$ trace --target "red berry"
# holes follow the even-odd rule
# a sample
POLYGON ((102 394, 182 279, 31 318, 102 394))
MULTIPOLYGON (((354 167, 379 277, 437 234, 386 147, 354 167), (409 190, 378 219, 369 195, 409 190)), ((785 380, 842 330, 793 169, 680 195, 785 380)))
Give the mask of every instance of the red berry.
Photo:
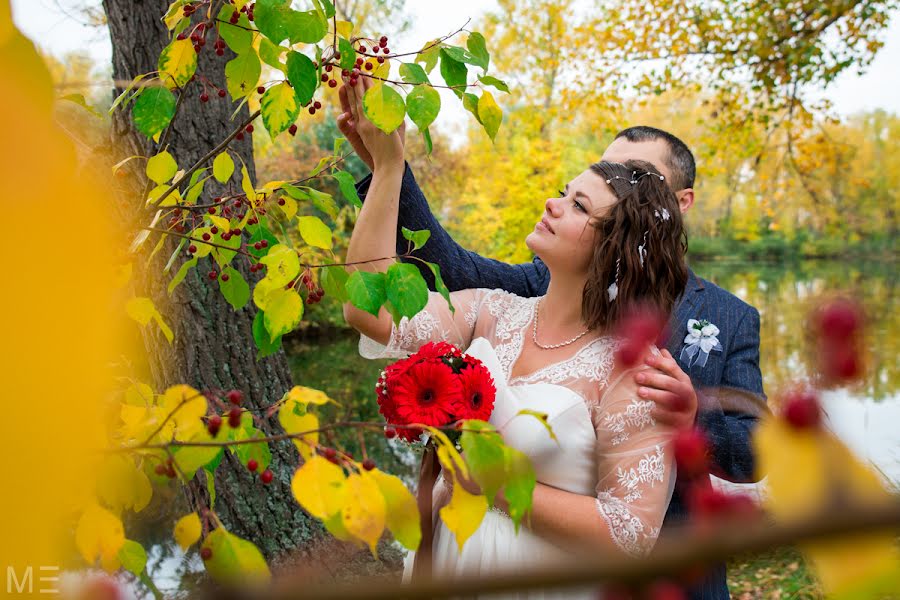
POLYGON ((329 76, 327 74, 323 73, 321 76, 321 81, 324 82, 328 81, 329 80, 329 76))
MULTIPOLYGON (((231 239, 232 235, 230 232, 227 232, 222 234, 222 240, 227 241, 231 239)), ((227 210, 223 213, 227 216, 230 212, 226 209, 227 210)))
POLYGON ((381 56, 377 57, 378 64, 383 64, 385 60, 385 58, 381 56))
POLYGON ((263 86, 259 86, 256 91, 260 94, 264 94, 266 90, 267 89, 263 86))
POLYGON ((254 131, 254 127, 252 124, 248 124, 245 129, 247 133, 251 133, 254 131))
POLYGON ((207 561, 211 559, 213 555, 211 548, 207 547, 203 547, 200 552, 201 558, 205 561, 207 561))
POLYGON ((320 101, 315 101, 313 105, 317 110, 321 109, 322 107, 322 105, 320 101))
POLYGON ((239 132, 235 137, 236 140, 241 141, 244 139, 244 136, 243 132, 239 132))
POLYGON ((189 253, 193 254, 197 252, 197 247, 193 244, 191 244, 188 249, 189 253))
POLYGON ((372 63, 368 62, 367 61, 364 65, 365 70, 372 70, 373 68, 373 67, 372 63))
POLYGON ((314 115, 316 111, 316 110, 314 106, 310 106, 308 110, 308 111, 310 115, 314 115))
POLYGON ((329 459, 334 458, 336 457, 337 453, 335 449, 331 447, 328 447, 324 448, 323 453, 324 457, 329 459))
POLYGON ((388 37, 386 36, 382 36, 379 41, 379 45, 382 47, 386 46, 388 41, 388 37))
POLYGON ((223 56, 225 52, 224 53, 224 49, 220 48, 215 49, 215 53, 219 56, 223 56))
POLYGON ((166 475, 168 478, 173 479, 177 477, 177 474, 175 470, 173 465, 169 465, 166 470, 166 475))
POLYGON ((358 49, 358 52, 363 53, 367 52, 366 51, 366 47, 361 45, 358 49))
POLYGON ((328 84, 330 88, 333 88, 337 86, 337 81, 333 79, 331 80, 329 80, 328 84))
POLYGON ((250 459, 247 463, 247 467, 249 471, 254 472, 258 469, 258 461, 254 459, 250 459))
POLYGON ((333 67, 332 66, 331 64, 327 64, 324 68, 325 71, 327 72, 331 72, 333 67))
POLYGON ((261 246, 265 249, 268 245, 268 241, 264 239, 260 241, 261 246))
POLYGON ((217 279, 218 275, 216 271, 210 271, 208 275, 208 276, 210 280, 214 280, 217 279))
POLYGON ((202 239, 205 241, 207 241, 211 239, 211 237, 210 233, 206 232, 204 234, 203 232, 202 239))
POLYGON ((296 124, 292 124, 288 130, 290 135, 295 136, 297 132, 297 128, 298 129, 296 124))
POLYGON ((236 428, 240 426, 242 418, 242 411, 239 407, 235 407, 230 410, 228 414, 229 427, 236 428))
POLYGON ((211 436, 215 437, 221 427, 222 423, 222 419, 220 415, 212 415, 207 422, 207 429, 211 436))
POLYGON ((389 54, 390 52, 389 48, 385 47, 384 47, 383 51, 385 54, 389 54))
POLYGON ((334 58, 339 60, 341 58, 341 54, 339 51, 335 51, 334 56, 334 58))
POLYGON ((673 441, 674 455, 679 473, 689 477, 705 474, 708 470, 707 458, 708 454, 708 444, 705 434, 696 428, 679 431, 673 441))
POLYGON ((244 397, 243 393, 239 390, 232 390, 227 393, 227 398, 229 402, 235 405, 239 405, 243 402, 244 397))
POLYGON ((268 484, 272 482, 274 476, 272 470, 267 469, 260 475, 260 479, 263 484, 268 484))
POLYGON ((226 90, 225 89, 221 89, 218 91, 218 95, 220 98, 224 98, 227 94, 226 90))
POLYGON ((372 52, 376 54, 381 50, 381 47, 377 46, 375 46, 374 48, 373 46, 372 52))
POLYGON ((397 433, 395 429, 391 427, 386 427, 388 428, 385 428, 384 434, 387 439, 392 439, 396 437, 397 433))
POLYGON ((183 32, 179 34, 178 33, 177 40, 182 41, 186 39, 187 39, 187 34, 184 32, 183 32))
POLYGON ((205 103, 209 101, 209 96, 206 92, 202 92, 199 98, 201 102, 205 103))
POLYGON ((166 465, 159 463, 161 464, 157 464, 154 470, 156 474, 161 476, 166 474, 167 469, 166 465))
POLYGON ((222 280, 220 281, 226 282, 229 280, 229 276, 227 273, 223 273, 220 278, 222 280))
POLYGON ((217 227, 215 226, 213 226, 210 230, 210 231, 213 235, 218 234, 219 231, 217 227))
POLYGON ((809 391, 797 391, 789 394, 785 399, 783 406, 783 416, 788 423, 795 428, 800 429, 816 428, 820 423, 821 419, 821 407, 818 399, 815 394, 809 391))
POLYGON ((376 466, 373 460, 371 459, 366 459, 363 463, 363 468, 368 471, 369 471, 373 470, 376 466))
POLYGON ((262 248, 262 247, 259 242, 255 242, 254 245, 254 249, 259 250, 262 248))
POLYGON ((285 206, 286 202, 287 201, 283 198, 279 198, 278 203, 279 206, 285 206))

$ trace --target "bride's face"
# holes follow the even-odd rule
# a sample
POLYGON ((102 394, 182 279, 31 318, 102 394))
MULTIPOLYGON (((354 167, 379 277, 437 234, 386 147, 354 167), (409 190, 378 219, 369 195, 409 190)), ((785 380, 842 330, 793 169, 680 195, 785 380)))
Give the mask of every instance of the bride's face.
POLYGON ((605 214, 617 200, 612 190, 602 177, 586 169, 566 186, 560 196, 549 198, 545 204, 545 211, 533 230, 526 238, 526 244, 532 252, 543 260, 551 270, 560 269, 581 274, 587 272, 597 233, 590 221, 605 214))

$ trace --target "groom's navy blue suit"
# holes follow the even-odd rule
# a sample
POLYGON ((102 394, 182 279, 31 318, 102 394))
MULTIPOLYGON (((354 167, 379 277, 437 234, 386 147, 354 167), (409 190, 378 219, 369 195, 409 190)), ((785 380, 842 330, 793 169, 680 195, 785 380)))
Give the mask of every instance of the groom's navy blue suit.
MULTIPOLYGON (((699 392, 704 388, 734 388, 752 393, 764 399, 759 362, 759 314, 757 310, 728 292, 690 272, 688 283, 674 311, 669 349, 699 392), (679 359, 689 319, 706 320, 720 328, 721 351, 712 350, 704 367, 688 365, 679 359)), ((401 188, 397 238, 397 254, 407 254, 409 244, 400 233, 401 226, 413 230, 431 230, 430 240, 415 255, 421 259, 439 264, 444 282, 451 291, 473 288, 503 289, 524 297, 542 296, 548 288, 549 273, 545 264, 538 258, 529 263, 512 265, 484 257, 460 247, 441 226, 432 214, 426 199, 407 164, 401 188)), ((716 475, 737 482, 754 481, 754 464, 750 437, 758 418, 745 413, 732 413, 704 402, 696 420, 712 442, 716 475)), ((704 600, 729 599, 725 576, 725 565, 716 565, 705 581, 691 590, 691 597, 704 600)), ((662 529, 684 522, 688 513, 677 484, 662 529)), ((417 261, 409 261, 419 267, 433 290, 433 277, 429 269, 417 261)), ((359 195, 363 199, 371 180, 369 176, 357 184, 359 195)))

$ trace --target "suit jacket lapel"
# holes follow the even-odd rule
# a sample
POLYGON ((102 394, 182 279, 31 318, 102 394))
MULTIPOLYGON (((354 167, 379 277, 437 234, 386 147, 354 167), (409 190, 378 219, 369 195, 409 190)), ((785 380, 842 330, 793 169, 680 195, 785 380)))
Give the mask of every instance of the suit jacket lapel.
POLYGON ((684 292, 676 305, 669 323, 670 333, 668 348, 673 357, 677 360, 686 334, 687 321, 692 318, 697 318, 702 310, 705 303, 705 287, 702 281, 693 271, 689 269, 688 281, 684 292))

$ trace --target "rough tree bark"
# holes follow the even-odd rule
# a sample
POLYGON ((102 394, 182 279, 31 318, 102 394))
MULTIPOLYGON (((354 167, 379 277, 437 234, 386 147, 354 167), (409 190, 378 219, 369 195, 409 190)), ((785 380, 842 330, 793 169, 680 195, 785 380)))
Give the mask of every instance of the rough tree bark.
MULTIPOLYGON (((171 235, 154 258, 147 260, 160 235, 154 232, 134 258, 136 294, 152 298, 176 334, 171 346, 154 325, 142 329, 153 386, 159 391, 177 383, 186 383, 200 390, 239 389, 245 393, 245 407, 263 416, 262 429, 272 433, 282 432, 276 419, 265 419, 264 410, 293 385, 284 351, 257 362, 251 327, 257 308, 251 303, 235 312, 218 291, 218 283, 209 281, 205 275, 215 266, 210 257, 203 258, 170 297, 166 291, 167 282, 187 257, 184 249, 167 276, 162 270, 178 243, 171 235)), ((301 510, 291 496, 290 479, 298 460, 292 443, 273 445, 272 470, 277 476, 270 486, 264 486, 227 452, 217 472, 215 510, 228 530, 257 544, 269 560, 281 557, 288 551, 309 549, 323 531, 321 525, 301 510)), ((224 89, 224 64, 235 55, 216 56, 211 43, 200 55, 197 81, 186 85, 184 102, 173 123, 168 147, 182 169, 196 162, 250 115, 245 105, 232 122, 232 98, 220 99, 212 89, 209 103, 201 104, 198 98, 203 89, 199 73, 224 89)), ((157 58, 170 37, 161 19, 169 4, 168 0, 103 0, 113 48, 113 79, 126 80, 157 69, 157 58)), ((129 111, 115 111, 112 126, 113 147, 120 158, 134 154, 151 156, 161 149, 134 130, 129 111)), ((135 231, 149 223, 154 211, 143 208, 143 162, 134 161, 133 185, 119 193, 118 214, 135 231)), ((255 181, 252 143, 249 136, 232 144, 232 149, 241 155, 255 181)), ((205 486, 194 480, 187 491, 194 509, 209 505, 205 486)), ((260 279, 249 272, 249 265, 239 254, 232 264, 250 282, 260 279)), ((223 191, 210 180, 200 201, 206 203, 223 191)))

